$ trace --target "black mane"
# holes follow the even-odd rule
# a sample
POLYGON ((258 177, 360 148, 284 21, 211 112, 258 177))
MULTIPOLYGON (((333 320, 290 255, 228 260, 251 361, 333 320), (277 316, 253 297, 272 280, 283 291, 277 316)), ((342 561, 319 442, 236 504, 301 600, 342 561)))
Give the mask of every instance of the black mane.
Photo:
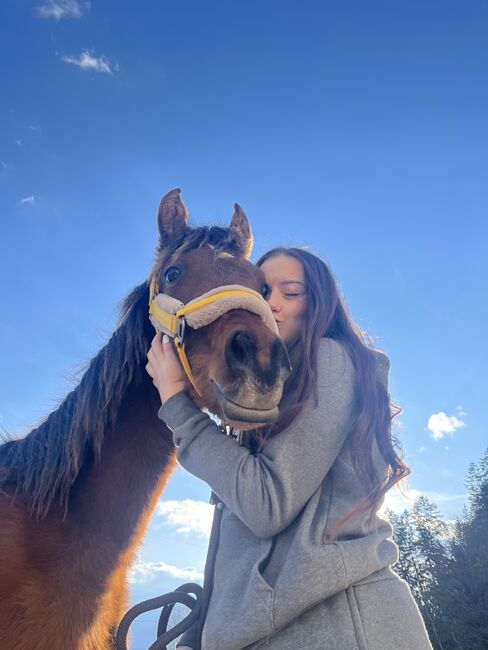
POLYGON ((79 384, 43 422, 23 439, 8 441, 0 447, 0 484, 13 481, 17 491, 27 498, 30 513, 40 518, 47 513, 56 495, 59 495, 62 507, 66 508, 70 488, 82 465, 88 443, 99 460, 105 431, 113 424, 128 385, 142 382, 148 345, 152 335, 151 325, 147 317, 149 291, 147 281, 133 290, 125 299, 120 308, 119 324, 108 342, 90 362, 79 384))

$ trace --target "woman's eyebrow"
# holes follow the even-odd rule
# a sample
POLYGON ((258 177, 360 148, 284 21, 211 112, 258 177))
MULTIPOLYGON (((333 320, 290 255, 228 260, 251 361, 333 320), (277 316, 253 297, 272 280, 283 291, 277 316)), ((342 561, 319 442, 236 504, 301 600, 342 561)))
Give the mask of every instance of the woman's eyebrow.
POLYGON ((304 287, 305 287, 305 284, 300 281, 296 280, 285 280, 287 281, 283 281, 279 284, 284 285, 295 284, 299 284, 304 287))

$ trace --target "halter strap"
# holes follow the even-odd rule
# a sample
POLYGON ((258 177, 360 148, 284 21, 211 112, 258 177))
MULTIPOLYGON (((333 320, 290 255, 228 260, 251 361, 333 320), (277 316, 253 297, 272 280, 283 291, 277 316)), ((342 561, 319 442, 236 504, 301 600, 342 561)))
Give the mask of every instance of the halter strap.
MULTIPOLYGON (((174 313, 163 308, 156 300, 158 290, 155 278, 152 276, 150 281, 149 304, 149 314, 154 317, 152 321, 156 331, 163 330, 174 339, 178 355, 186 374, 197 394, 202 396, 195 383, 185 349, 184 340, 186 324, 185 317, 195 313, 223 299, 235 297, 250 298, 255 301, 261 298, 255 291, 243 287, 239 288, 225 289, 204 297, 195 299, 185 305, 176 299, 165 295, 170 300, 174 301, 174 313), (156 327, 154 319, 160 327, 156 327)), ((265 304, 264 298, 260 300, 265 304)))

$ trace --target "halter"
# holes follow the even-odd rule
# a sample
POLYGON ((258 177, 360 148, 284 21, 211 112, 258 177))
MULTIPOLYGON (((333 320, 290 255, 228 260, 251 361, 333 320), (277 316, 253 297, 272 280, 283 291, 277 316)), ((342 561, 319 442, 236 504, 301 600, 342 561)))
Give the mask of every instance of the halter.
POLYGON ((154 275, 150 279, 149 314, 151 322, 157 331, 162 331, 174 339, 176 350, 187 376, 198 395, 202 396, 195 383, 186 353, 184 340, 187 326, 196 329, 206 326, 231 309, 245 309, 259 315, 263 321, 274 333, 278 334, 278 328, 268 304, 258 292, 242 285, 227 285, 215 288, 201 295, 185 304, 173 297, 163 293, 159 293, 154 275))

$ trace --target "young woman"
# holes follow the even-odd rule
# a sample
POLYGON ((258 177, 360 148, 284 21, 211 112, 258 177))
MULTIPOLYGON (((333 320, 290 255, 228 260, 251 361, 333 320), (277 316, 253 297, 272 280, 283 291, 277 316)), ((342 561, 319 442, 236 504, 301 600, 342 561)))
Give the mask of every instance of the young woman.
MULTIPOLYGON (((429 650, 431 646, 420 614, 407 584, 390 569, 397 560, 397 548, 391 538, 391 526, 377 515, 386 491, 410 472, 393 447, 390 421, 398 411, 390 402, 388 390, 389 359, 369 346, 366 338, 350 318, 327 264, 306 250, 277 248, 267 252, 258 262, 270 291, 267 298, 293 366, 280 405, 280 418, 274 425, 241 434, 237 440, 220 434, 212 419, 197 408, 186 392, 187 381, 172 346, 157 335, 148 354, 147 369, 161 395, 162 404, 159 415, 173 431, 179 464, 208 483, 221 502, 223 510, 211 592, 201 638, 201 650, 252 650, 263 647, 269 650, 357 650, 429 650)), ((198 647, 196 625, 179 639, 179 650, 198 647)))

